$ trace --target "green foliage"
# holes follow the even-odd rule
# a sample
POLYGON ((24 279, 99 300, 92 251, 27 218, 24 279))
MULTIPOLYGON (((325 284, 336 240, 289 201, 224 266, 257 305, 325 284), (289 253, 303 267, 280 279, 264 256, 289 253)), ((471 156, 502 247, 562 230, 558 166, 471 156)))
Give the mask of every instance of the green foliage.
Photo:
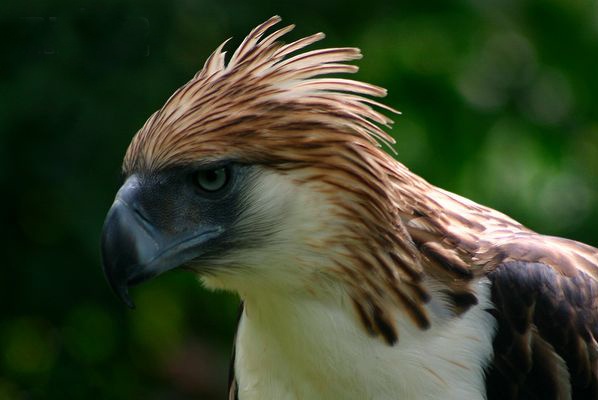
POLYGON ((104 398, 108 399, 223 398, 230 343, 234 332, 236 300, 232 295, 206 292, 189 273, 174 272, 132 290, 139 309, 129 312, 110 292, 100 270, 99 239, 103 218, 120 183, 119 167, 130 137, 173 91, 193 75, 213 48, 232 35, 231 50, 252 27, 276 13, 298 27, 287 40, 322 30, 328 35, 322 46, 360 46, 365 56, 356 77, 390 89, 387 103, 402 111, 392 132, 397 140, 398 159, 433 183, 496 208, 541 232, 569 237, 598 245, 598 22, 596 5, 591 2, 558 0, 430 2, 336 0, 281 4, 275 1, 231 2, 185 1, 155 2, 141 6, 134 2, 106 2, 101 6, 71 1, 22 5, 15 1, 0 4, 0 178, 3 183, 2 262, 0 273, 0 399, 104 398))

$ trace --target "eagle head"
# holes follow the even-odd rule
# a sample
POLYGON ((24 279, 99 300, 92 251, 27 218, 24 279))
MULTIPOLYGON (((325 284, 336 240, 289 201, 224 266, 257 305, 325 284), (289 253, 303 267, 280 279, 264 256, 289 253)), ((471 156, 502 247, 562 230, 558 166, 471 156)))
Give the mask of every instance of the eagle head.
MULTIPOLYGON (((293 28, 292 24, 265 36, 265 32, 281 19, 275 16, 251 31, 227 62, 221 46, 212 53, 201 70, 191 80, 175 92, 135 135, 126 153, 123 168, 125 179, 106 218, 102 239, 103 268, 110 286, 131 307, 128 288, 174 268, 183 267, 199 274, 207 286, 236 291, 243 296, 267 290, 290 291, 311 296, 339 293, 355 305, 356 314, 370 332, 391 336, 392 317, 384 308, 389 304, 403 306, 420 326, 428 323, 422 304, 427 295, 420 285, 422 273, 418 255, 401 222, 401 206, 409 202, 408 191, 398 191, 407 175, 406 168, 381 149, 380 144, 394 142, 381 128, 393 122, 372 107, 391 109, 365 96, 383 97, 386 90, 369 84, 324 75, 357 72, 357 67, 343 63, 362 57, 356 48, 332 48, 302 52, 298 51, 325 37, 320 33, 283 45, 278 39, 293 28)), ((410 187, 424 186, 423 182, 410 182, 410 187)))

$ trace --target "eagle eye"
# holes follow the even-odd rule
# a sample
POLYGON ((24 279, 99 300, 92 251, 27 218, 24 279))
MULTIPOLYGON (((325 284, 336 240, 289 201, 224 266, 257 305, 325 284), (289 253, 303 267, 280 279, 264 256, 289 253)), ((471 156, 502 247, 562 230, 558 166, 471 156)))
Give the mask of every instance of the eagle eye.
POLYGON ((208 169, 197 171, 194 178, 196 185, 202 190, 206 192, 215 192, 225 187, 229 180, 229 169, 226 167, 220 167, 218 168, 208 169))

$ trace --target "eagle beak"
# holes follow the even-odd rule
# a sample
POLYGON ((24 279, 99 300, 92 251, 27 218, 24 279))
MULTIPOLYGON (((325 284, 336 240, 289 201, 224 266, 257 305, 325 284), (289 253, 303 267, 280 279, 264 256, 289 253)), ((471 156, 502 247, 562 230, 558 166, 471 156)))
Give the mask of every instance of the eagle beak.
POLYGON ((142 213, 139 204, 142 200, 139 182, 131 176, 119 191, 114 202, 107 215, 102 232, 101 247, 103 270, 109 284, 118 297, 126 303, 129 308, 134 308, 134 304, 129 294, 129 287, 146 281, 162 273, 180 266, 194 259, 204 252, 205 244, 221 232, 217 227, 205 227, 182 234, 168 234, 157 228, 150 218, 142 213))

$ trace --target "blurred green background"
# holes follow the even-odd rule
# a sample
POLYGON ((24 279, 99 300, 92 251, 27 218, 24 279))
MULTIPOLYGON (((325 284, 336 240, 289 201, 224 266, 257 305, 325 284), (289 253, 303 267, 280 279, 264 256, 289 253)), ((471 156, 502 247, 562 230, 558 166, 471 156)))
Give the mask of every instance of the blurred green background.
POLYGON ((598 6, 596 1, 568 0, 402 1, 308 1, 294 5, 273 1, 177 1, 144 3, 116 1, 99 4, 74 1, 31 3, 4 1, 0 6, 0 178, 3 183, 2 264, 0 271, 0 399, 224 399, 227 365, 234 328, 237 300, 233 295, 206 292, 192 275, 176 271, 132 290, 138 310, 130 311, 112 295, 101 272, 98 241, 104 217, 121 182, 120 164, 129 140, 149 115, 200 68, 210 51, 232 35, 231 50, 250 29, 275 13, 298 26, 287 41, 322 30, 328 34, 321 46, 358 46, 365 55, 356 78, 389 88, 387 103, 403 111, 394 128, 399 159, 433 183, 510 214, 535 230, 598 244, 598 6))

